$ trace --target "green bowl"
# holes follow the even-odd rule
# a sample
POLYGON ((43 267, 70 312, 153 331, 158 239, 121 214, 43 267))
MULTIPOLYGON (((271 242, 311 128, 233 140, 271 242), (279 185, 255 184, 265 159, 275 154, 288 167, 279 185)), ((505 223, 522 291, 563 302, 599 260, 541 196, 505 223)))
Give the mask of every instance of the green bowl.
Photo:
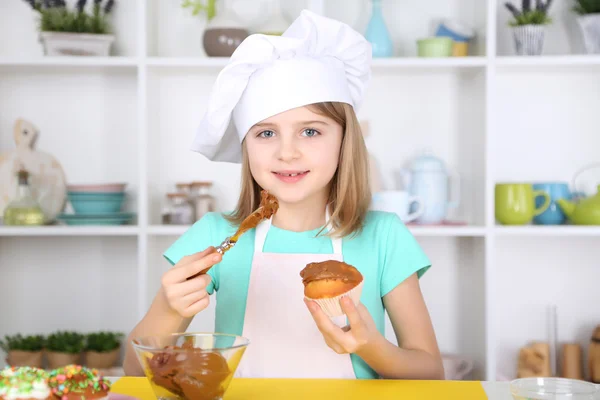
POLYGON ((453 50, 453 39, 446 37, 431 37, 417 40, 418 54, 419 57, 451 57, 453 50))

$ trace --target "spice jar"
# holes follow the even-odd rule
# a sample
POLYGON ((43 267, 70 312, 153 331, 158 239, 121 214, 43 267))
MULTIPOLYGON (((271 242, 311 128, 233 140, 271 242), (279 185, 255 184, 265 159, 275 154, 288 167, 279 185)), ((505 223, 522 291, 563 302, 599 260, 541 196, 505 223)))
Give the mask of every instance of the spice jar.
POLYGON ((210 189, 212 185, 212 182, 196 181, 191 183, 191 198, 194 204, 195 212, 195 216, 196 220, 200 219, 204 215, 209 212, 214 211, 214 197, 210 193, 210 189))
POLYGON ((193 224, 194 220, 194 209, 188 200, 188 196, 184 193, 168 193, 167 197, 169 201, 169 211, 170 209, 168 220, 170 224, 179 225, 193 224))
POLYGON ((191 183, 176 183, 175 188, 176 186, 177 192, 186 194, 188 197, 191 193, 191 183))

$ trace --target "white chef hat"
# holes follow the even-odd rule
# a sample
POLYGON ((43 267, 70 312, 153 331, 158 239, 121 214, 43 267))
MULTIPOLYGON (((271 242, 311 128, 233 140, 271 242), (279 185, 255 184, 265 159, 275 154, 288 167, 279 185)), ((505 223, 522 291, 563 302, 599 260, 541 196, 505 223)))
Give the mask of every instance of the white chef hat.
POLYGON ((332 101, 348 103, 356 109, 361 104, 366 87, 371 77, 370 65, 372 56, 370 43, 360 34, 342 22, 321 16, 304 9, 300 15, 281 36, 252 34, 240 44, 218 76, 210 94, 208 106, 192 144, 192 149, 215 161, 239 163, 241 159, 241 143, 249 129, 255 124, 269 117, 294 108, 320 102, 332 101))

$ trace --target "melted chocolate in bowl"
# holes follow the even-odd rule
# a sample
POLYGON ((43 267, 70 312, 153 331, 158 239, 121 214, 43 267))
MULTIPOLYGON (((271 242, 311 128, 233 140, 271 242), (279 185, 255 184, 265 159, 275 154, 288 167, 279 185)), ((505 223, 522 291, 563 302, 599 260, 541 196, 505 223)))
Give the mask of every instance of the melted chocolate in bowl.
POLYGON ((143 338, 134 340, 133 346, 158 399, 178 399, 216 400, 222 399, 225 393, 249 342, 244 338, 232 335, 208 334, 194 334, 193 333, 143 338))

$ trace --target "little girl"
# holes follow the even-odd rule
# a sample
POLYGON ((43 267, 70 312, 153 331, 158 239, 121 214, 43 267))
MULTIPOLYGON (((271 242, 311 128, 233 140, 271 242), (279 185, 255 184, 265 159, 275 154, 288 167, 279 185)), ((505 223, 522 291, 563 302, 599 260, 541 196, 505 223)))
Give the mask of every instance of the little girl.
MULTIPOLYGON (((337 21, 304 11, 282 36, 251 35, 240 45, 218 77, 193 148, 214 162, 236 162, 242 165, 241 193, 236 209, 228 215, 209 212, 167 250, 163 256, 174 266, 162 276, 162 285, 149 310, 128 337, 128 344, 134 337, 185 332, 195 315, 207 308, 211 294, 217 293, 215 332, 241 335, 251 340, 236 373, 241 377, 294 378, 351 378, 443 379, 444 375, 439 349, 418 281, 431 264, 413 237, 395 214, 371 211, 367 153, 355 112, 361 102, 370 76, 371 48, 363 36, 337 21), (343 261, 357 268, 365 279, 359 306, 343 300, 344 322, 327 317, 316 303, 304 301, 302 280, 299 273, 307 264, 331 259, 343 261), (224 255, 212 253, 213 248, 235 232, 241 221, 258 207, 261 189, 267 190, 279 200, 278 213, 247 233, 224 255), (394 345, 384 337, 385 311, 389 314, 399 346, 394 345), (209 272, 190 280, 186 279, 210 267, 209 272)), ((127 375, 144 374, 129 343, 124 366, 127 375)))

